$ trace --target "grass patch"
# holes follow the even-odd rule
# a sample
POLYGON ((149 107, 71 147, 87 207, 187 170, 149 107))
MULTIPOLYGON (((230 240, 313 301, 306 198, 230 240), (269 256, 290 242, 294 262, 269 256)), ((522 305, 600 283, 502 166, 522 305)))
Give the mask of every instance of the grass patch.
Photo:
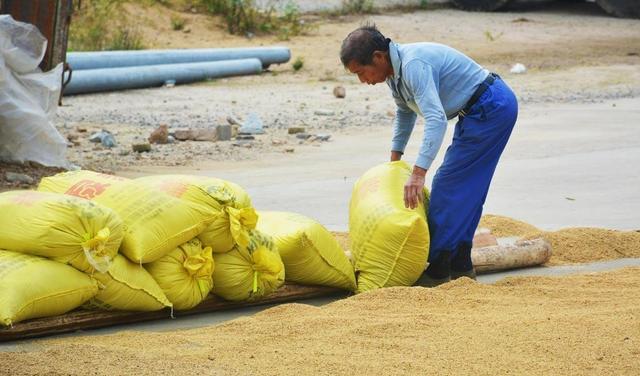
POLYGON ((374 7, 373 0, 342 0, 342 14, 368 14, 373 13, 374 7))
POLYGON ((321 16, 331 18, 336 18, 348 15, 379 14, 382 12, 407 13, 419 10, 429 10, 446 8, 451 7, 447 4, 441 3, 432 3, 428 0, 421 0, 417 3, 412 3, 388 5, 381 5, 375 6, 374 0, 342 0, 341 6, 337 9, 323 10, 316 12, 321 16))
POLYGON ((274 34, 283 40, 287 40, 292 36, 300 35, 310 28, 302 19, 298 7, 293 1, 289 1, 285 6, 283 12, 278 12, 273 2, 269 2, 263 7, 258 7, 254 0, 200 0, 209 13, 222 16, 225 22, 228 32, 232 34, 242 34, 246 35, 263 34, 274 34))
POLYGON ((123 13, 122 5, 126 0, 93 0, 87 1, 73 0, 74 11, 69 31, 68 50, 73 51, 125 50, 143 49, 144 45, 141 34, 133 27, 127 24, 126 17, 122 17, 123 13))
POLYGON ((182 17, 178 16, 172 16, 171 19, 171 26, 174 31, 178 31, 183 30, 186 24, 186 19, 182 17))
POLYGON ((304 58, 302 57, 297 57, 293 63, 292 64, 293 69, 297 72, 298 71, 302 69, 304 65, 304 58))

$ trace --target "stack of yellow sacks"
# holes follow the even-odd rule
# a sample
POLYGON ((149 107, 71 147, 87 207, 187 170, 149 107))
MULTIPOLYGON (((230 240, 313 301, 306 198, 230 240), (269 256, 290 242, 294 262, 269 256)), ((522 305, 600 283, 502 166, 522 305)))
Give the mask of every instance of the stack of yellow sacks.
POLYGON ((98 293, 98 283, 89 275, 107 272, 112 266, 114 258, 122 241, 124 226, 119 216, 110 209, 76 197, 31 191, 15 191, 0 194, 0 296, 0 324, 9 325, 25 319, 60 314, 78 307, 98 293))
MULTIPOLYGON (((136 182, 152 189, 164 192, 183 201, 207 207, 210 211, 219 214, 198 236, 199 242, 209 250, 214 262, 212 288, 213 293, 228 300, 239 301, 255 299, 272 293, 284 284, 285 269, 280 257, 270 237, 256 230, 257 215, 246 192, 236 184, 216 178, 184 175, 161 175, 138 178, 136 182)), ((160 279, 155 272, 152 267, 152 274, 160 279)))
POLYGON ((398 163, 379 166, 363 176, 354 189, 350 211, 356 273, 350 260, 330 232, 314 220, 295 213, 275 212, 256 212, 247 193, 236 184, 211 177, 180 175, 149 176, 132 180, 88 171, 69 172, 42 179, 37 191, 15 191, 0 194, 0 277, 0 324, 9 325, 26 319, 60 314, 81 306, 94 309, 152 311, 169 307, 179 310, 192 309, 212 293, 228 300, 239 301, 256 299, 276 291, 286 281, 299 284, 328 286, 356 292, 392 285, 410 285, 424 266, 428 244, 424 207, 411 211, 405 210, 386 182, 399 181, 407 174, 408 167, 398 163))
POLYGON ((203 206, 186 202, 128 179, 87 171, 73 171, 42 179, 38 190, 58 193, 83 198, 110 208, 123 220, 123 236, 120 252, 115 258, 111 267, 105 273, 96 273, 92 275, 99 283, 102 289, 86 304, 90 308, 97 308, 109 310, 126 310, 151 311, 169 307, 178 309, 143 265, 147 265, 163 258, 198 235, 217 217, 216 213, 203 206))

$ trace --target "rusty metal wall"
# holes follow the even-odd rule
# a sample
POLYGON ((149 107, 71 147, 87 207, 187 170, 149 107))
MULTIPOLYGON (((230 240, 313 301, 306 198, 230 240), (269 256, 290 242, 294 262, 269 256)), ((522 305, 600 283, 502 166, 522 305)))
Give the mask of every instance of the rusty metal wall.
POLYGON ((69 25, 72 11, 72 0, 1 0, 0 13, 11 14, 14 19, 36 25, 48 41, 47 51, 41 64, 41 68, 46 71, 54 67, 58 64, 66 61, 66 55, 69 25))

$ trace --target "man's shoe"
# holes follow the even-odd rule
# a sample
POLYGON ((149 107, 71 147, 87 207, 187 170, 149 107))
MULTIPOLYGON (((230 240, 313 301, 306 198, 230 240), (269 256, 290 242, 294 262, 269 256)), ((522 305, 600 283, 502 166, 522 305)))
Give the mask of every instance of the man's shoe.
POLYGON ((476 280, 476 273, 474 268, 471 269, 467 271, 459 271, 451 270, 451 280, 454 280, 462 277, 466 277, 471 279, 476 280))
POLYGON ((429 287, 429 288, 438 286, 447 282, 451 281, 451 277, 447 276, 442 278, 435 278, 430 276, 425 272, 423 272, 423 273, 419 279, 414 283, 414 286, 429 287))
POLYGON ((457 246, 456 252, 451 261, 451 270, 450 268, 451 279, 454 280, 463 277, 467 277, 476 280, 476 275, 475 270, 473 267, 471 256, 472 242, 462 242, 457 246))
POLYGON ((441 251, 435 259, 431 261, 426 269, 415 284, 416 286, 429 287, 434 287, 450 281, 450 251, 441 251))

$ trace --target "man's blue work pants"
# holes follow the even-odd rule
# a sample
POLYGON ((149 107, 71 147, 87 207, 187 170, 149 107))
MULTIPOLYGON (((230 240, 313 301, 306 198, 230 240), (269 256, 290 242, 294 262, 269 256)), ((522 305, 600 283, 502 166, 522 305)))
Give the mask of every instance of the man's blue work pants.
POLYGON ((447 149, 443 163, 437 171, 432 182, 431 196, 428 214, 428 221, 431 237, 429 261, 436 260, 442 252, 450 252, 450 256, 453 260, 458 252, 470 252, 473 236, 480 219, 487 194, 496 166, 508 140, 517 119, 518 107, 516 97, 508 86, 500 79, 496 79, 478 99, 466 116, 461 116, 456 125, 452 144, 447 149))

